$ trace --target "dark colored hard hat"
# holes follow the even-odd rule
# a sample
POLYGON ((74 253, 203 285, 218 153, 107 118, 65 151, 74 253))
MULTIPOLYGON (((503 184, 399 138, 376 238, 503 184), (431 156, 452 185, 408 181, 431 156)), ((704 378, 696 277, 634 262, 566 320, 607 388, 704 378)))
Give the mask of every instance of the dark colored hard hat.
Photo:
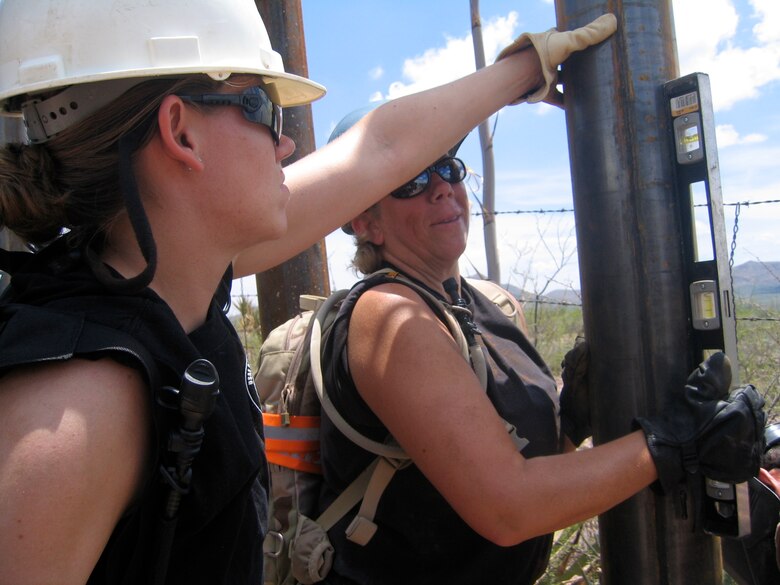
MULTIPOLYGON (((338 138, 366 115, 375 109, 385 101, 375 103, 365 107, 354 110, 342 118, 335 126, 328 139, 328 143, 338 138)), ((454 157, 463 141, 465 140, 465 136, 446 153, 450 157, 454 157)), ((354 235, 351 225, 351 220, 343 225, 341 230, 350 235, 354 235)))
POLYGON ((336 125, 332 131, 328 139, 328 144, 344 133, 367 114, 384 102, 378 102, 365 107, 354 110, 343 117, 336 125))

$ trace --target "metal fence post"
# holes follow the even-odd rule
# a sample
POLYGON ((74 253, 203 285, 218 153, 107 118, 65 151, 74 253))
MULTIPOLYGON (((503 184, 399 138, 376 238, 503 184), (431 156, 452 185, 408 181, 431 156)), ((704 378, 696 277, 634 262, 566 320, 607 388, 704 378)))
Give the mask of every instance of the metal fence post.
MULTIPOLYGON (((673 187, 672 144, 663 102, 663 83, 679 76, 671 0, 555 0, 558 29, 571 30, 610 10, 616 14, 619 22, 617 35, 599 47, 574 55, 564 66, 563 75, 585 327, 591 350, 590 379, 594 392, 591 398, 596 444, 630 433, 633 417, 657 411, 670 391, 681 388, 691 367, 687 335, 688 321, 679 210, 673 187)), ((678 519, 670 499, 646 490, 599 517, 603 581, 606 585, 689 585, 693 583, 720 584, 723 576, 716 540, 693 530, 693 511, 689 501, 688 520, 678 519)))

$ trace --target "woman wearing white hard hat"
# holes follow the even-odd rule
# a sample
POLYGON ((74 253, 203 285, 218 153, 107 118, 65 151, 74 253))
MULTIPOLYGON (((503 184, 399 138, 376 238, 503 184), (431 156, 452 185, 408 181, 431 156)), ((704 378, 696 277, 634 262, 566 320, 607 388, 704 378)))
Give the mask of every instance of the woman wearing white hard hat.
POLYGON ((380 107, 337 142, 281 170, 294 145, 281 129, 281 107, 308 103, 325 93, 321 85, 284 72, 252 0, 0 0, 0 113, 24 118, 29 141, 0 149, 0 223, 33 245, 37 254, 0 252, 0 267, 12 275, 0 307, 0 583, 261 583, 268 482, 257 398, 238 338, 223 313, 231 278, 259 272, 288 259, 368 207, 417 169, 418 160, 433 160, 488 115, 521 96, 552 100, 556 67, 572 52, 604 40, 615 28, 615 18, 605 17, 578 34, 525 35, 494 65, 456 82, 380 107), (364 187, 354 197, 342 197, 354 184, 364 187))

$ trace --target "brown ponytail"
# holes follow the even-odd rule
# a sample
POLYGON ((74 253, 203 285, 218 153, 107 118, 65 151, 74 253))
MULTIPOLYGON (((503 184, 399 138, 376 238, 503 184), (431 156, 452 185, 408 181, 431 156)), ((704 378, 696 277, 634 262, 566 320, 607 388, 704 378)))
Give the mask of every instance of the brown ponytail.
POLYGON ((148 129, 137 147, 146 145, 157 129, 156 120, 152 119, 165 96, 174 93, 191 93, 216 90, 222 83, 201 75, 178 79, 161 78, 147 81, 133 87, 108 105, 86 119, 42 144, 10 144, 0 148, 0 226, 5 226, 22 238, 33 243, 43 243, 57 236, 66 228, 71 231, 71 237, 80 242, 102 234, 124 208, 119 183, 119 164, 117 144, 121 137, 147 121, 148 129))

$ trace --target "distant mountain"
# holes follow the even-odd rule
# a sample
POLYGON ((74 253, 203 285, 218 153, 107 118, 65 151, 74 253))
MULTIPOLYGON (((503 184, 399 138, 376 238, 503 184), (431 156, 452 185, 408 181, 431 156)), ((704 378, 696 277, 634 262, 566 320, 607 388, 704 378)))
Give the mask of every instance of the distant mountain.
POLYGON ((737 301, 749 302, 772 308, 780 309, 780 262, 764 262, 750 261, 733 268, 733 287, 737 301))
POLYGON ((763 262, 751 261, 734 267, 733 274, 735 291, 748 297, 754 294, 764 294, 771 293, 780 294, 780 262, 763 262))
MULTIPOLYGON (((750 261, 733 267, 733 286, 737 302, 745 302, 754 303, 769 308, 780 309, 780 262, 764 262, 750 261)), ((547 292, 539 298, 544 302, 581 305, 581 296, 579 290, 563 289, 558 289, 547 292)), ((514 285, 509 285, 508 290, 519 299, 527 302, 532 301, 536 298, 535 294, 527 291, 523 291, 514 285)))
POLYGON ((557 289, 538 296, 532 292, 524 291, 515 286, 510 284, 505 286, 515 297, 524 302, 532 302, 536 300, 543 302, 565 305, 582 305, 580 290, 566 289, 557 289))

